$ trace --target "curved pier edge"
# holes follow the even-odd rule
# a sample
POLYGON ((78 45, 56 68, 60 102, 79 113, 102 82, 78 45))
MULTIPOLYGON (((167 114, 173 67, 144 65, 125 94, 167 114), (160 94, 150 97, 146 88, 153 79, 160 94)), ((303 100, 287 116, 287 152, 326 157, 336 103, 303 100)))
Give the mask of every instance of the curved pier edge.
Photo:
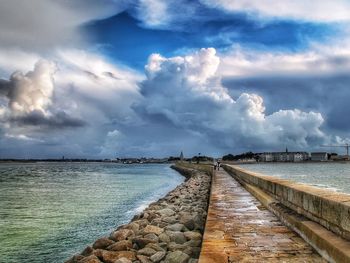
POLYGON ((64 263, 112 263, 151 262, 155 263, 160 262, 168 263, 177 262, 197 263, 201 249, 202 238, 206 219, 211 181, 211 175, 210 168, 182 163, 179 163, 171 167, 187 178, 187 180, 178 186, 164 197, 155 202, 150 204, 144 211, 134 217, 128 224, 120 226, 107 237, 103 237, 95 241, 92 246, 88 246, 80 253, 75 255, 64 263))
MULTIPOLYGON (((239 167, 231 165, 223 165, 224 169, 239 182, 268 209, 276 215, 284 224, 288 226, 296 232, 318 252, 324 258, 330 262, 350 262, 350 242, 338 234, 331 231, 334 227, 328 229, 318 222, 326 222, 326 218, 322 218, 322 213, 316 213, 322 210, 322 203, 326 203, 328 208, 330 203, 334 205, 331 210, 344 209, 344 203, 337 204, 336 199, 341 200, 347 200, 349 195, 341 194, 336 196, 330 191, 292 182, 293 181, 284 180, 247 171, 239 167), (304 207, 298 207, 298 203, 293 201, 295 200, 294 193, 301 197, 300 204, 304 204, 304 207), (320 210, 310 208, 312 205, 321 206, 320 210), (305 211, 305 203, 309 205, 310 211, 305 211), (306 191, 304 195, 300 193, 301 188, 306 191), (276 189, 283 187, 283 192, 276 189), (318 216, 317 221, 311 220, 318 216), (311 211, 313 212, 312 216, 310 216, 311 211), (330 200, 326 199, 330 196, 330 200), (282 193, 289 193, 285 195, 282 193), (316 194, 322 194, 322 196, 316 194)), ((341 222, 342 218, 338 218, 339 226, 344 226, 345 222, 341 222)), ((348 204, 345 201, 345 210, 348 204)), ((350 219, 350 213, 348 213, 348 219, 350 219)), ((338 211, 335 215, 342 213, 338 211)))

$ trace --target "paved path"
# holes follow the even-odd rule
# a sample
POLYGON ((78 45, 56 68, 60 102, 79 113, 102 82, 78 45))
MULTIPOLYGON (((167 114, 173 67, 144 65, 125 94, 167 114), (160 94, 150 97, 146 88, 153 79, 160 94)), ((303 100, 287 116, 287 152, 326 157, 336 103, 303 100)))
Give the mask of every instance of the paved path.
POLYGON ((224 171, 216 171, 213 180, 212 190, 208 214, 200 259, 198 263, 253 262, 326 262, 302 239, 282 224, 277 217, 263 207, 259 201, 248 192, 234 179, 224 171))

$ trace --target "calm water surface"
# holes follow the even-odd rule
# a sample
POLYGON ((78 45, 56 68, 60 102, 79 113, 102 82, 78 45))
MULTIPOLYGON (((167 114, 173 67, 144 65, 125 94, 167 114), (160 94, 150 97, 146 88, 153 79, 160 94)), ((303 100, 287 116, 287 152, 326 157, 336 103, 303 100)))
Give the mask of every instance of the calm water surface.
POLYGON ((243 165, 239 165, 244 169, 282 178, 313 185, 319 187, 326 188, 340 192, 349 193, 350 195, 350 163, 342 163, 337 163, 266 163, 243 165))
POLYGON ((109 163, 38 163, 34 164, 0 164, 0 262, 62 262, 91 243, 99 237, 107 234, 118 225, 128 222, 134 214, 140 211, 151 202, 156 200, 181 183, 185 179, 166 165, 153 164, 137 165, 125 165, 109 163))

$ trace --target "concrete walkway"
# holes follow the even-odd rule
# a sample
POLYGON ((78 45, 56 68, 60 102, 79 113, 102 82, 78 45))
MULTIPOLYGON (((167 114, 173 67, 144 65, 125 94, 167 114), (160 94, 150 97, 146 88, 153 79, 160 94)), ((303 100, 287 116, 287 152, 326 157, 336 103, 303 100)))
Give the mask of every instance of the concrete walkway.
POLYGON ((279 221, 277 217, 263 207, 259 201, 248 192, 233 178, 224 171, 220 170, 214 175, 208 215, 199 263, 252 262, 326 262, 302 239, 295 233, 287 228, 279 221))

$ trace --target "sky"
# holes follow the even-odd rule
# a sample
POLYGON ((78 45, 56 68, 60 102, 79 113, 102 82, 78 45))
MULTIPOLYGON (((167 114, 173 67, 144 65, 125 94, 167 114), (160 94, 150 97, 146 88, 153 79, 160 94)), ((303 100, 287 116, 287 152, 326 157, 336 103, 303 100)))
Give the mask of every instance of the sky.
POLYGON ((0 0, 0 158, 81 158, 150 157, 177 156, 182 150, 185 156, 202 155, 221 156, 228 153, 282 151, 287 147, 290 151, 338 151, 342 153, 343 149, 321 147, 321 145, 338 145, 350 142, 350 0, 285 0, 281 1, 263 0, 98 0, 0 0))

